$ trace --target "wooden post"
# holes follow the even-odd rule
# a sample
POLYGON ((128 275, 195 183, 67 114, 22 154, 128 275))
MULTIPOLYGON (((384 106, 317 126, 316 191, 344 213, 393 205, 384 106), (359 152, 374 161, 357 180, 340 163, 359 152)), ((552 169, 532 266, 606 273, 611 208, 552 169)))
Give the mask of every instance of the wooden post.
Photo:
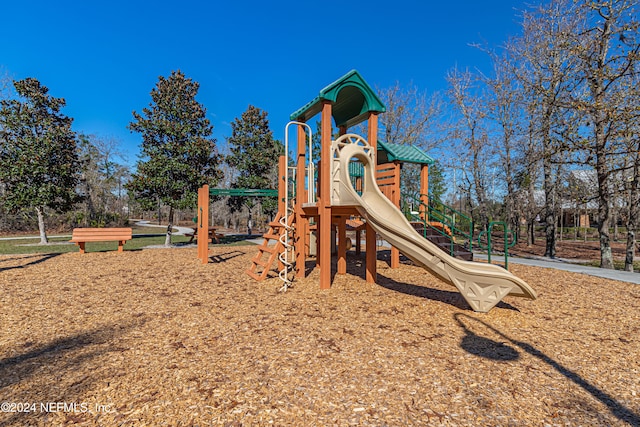
POLYGON ((297 134, 296 187, 296 195, 294 211, 295 211, 295 235, 294 242, 296 265, 296 277, 304 278, 306 273, 305 262, 306 264, 306 250, 308 226, 308 219, 303 218, 303 212, 302 205, 307 202, 307 191, 305 186, 306 152, 306 135, 305 128, 301 125, 297 125, 297 134))
POLYGON ((202 246, 203 244, 201 240, 201 235, 200 226, 202 217, 203 209, 203 197, 202 193, 203 191, 203 187, 198 188, 198 200, 195 230, 194 233, 196 234, 197 244, 197 255, 198 259, 203 260, 202 253, 202 246))
POLYGON ((331 169, 332 163, 330 154, 332 131, 332 104, 328 101, 324 101, 321 116, 321 165, 320 196, 318 206, 318 240, 319 244, 318 253, 320 265, 320 285, 321 289, 329 289, 331 285, 331 230, 332 226, 330 192, 331 169))
POLYGON ((429 200, 428 196, 429 188, 428 190, 429 185, 428 172, 429 167, 426 164, 421 166, 420 181, 420 199, 421 205, 419 209, 421 219, 428 222, 428 212, 429 200))
POLYGON ((198 239, 198 256, 201 260, 203 265, 208 263, 208 252, 209 230, 209 186, 205 184, 199 189, 198 196, 198 222, 196 226, 198 239))
MULTIPOLYGON (((365 227, 366 232, 366 281, 369 283, 376 283, 377 279, 377 270, 376 266, 377 258, 377 250, 376 233, 368 222, 365 227)), ((374 154, 374 159, 372 167, 376 168, 376 155, 377 143, 378 121, 377 113, 369 113, 368 128, 368 144, 372 147, 374 154)))
POLYGON ((278 212, 281 212, 283 215, 286 214, 285 198, 287 189, 285 188, 285 184, 286 164, 286 158, 284 155, 279 157, 278 168, 278 212))
MULTIPOLYGON (((316 268, 320 269, 320 251, 319 220, 319 216, 315 217, 316 233, 316 268)), ((316 196, 317 200, 316 205, 319 211, 320 202, 322 197, 321 194, 320 182, 322 182, 322 160, 318 160, 318 170, 317 168, 318 176, 318 186, 316 196)))
POLYGON ((346 274, 346 250, 347 246, 346 241, 346 217, 340 216, 338 219, 338 240, 337 263, 337 274, 346 274))
MULTIPOLYGON (((400 162, 394 161, 394 180, 392 194, 392 201, 397 208, 400 208, 400 173, 401 167, 400 162)), ((390 267, 393 269, 399 268, 400 262, 399 264, 400 253, 398 249, 392 246, 391 251, 390 267)))
MULTIPOLYGON (((287 208, 285 204, 285 200, 287 189, 285 185, 285 178, 287 171, 286 156, 282 155, 284 156, 279 156, 278 169, 278 212, 282 215, 286 217, 287 215, 287 208)), ((278 271, 282 271, 285 267, 284 263, 280 259, 278 256, 278 271)))

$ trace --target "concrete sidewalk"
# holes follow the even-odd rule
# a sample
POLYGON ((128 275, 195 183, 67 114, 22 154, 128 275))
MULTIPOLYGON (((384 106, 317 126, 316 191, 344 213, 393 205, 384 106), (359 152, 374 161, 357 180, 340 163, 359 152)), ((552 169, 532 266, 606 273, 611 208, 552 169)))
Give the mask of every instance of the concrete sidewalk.
MULTIPOLYGON (((601 269, 601 268, 575 264, 559 259, 522 258, 509 256, 508 261, 510 263, 561 270, 614 280, 637 284, 640 284, 640 273, 636 272, 629 272, 618 270, 601 269)), ((503 255, 492 254, 492 261, 503 263, 504 259, 503 255)), ((487 260, 487 254, 482 254, 474 253, 474 259, 487 260)))
MULTIPOLYGON (((160 228, 164 231, 162 234, 166 234, 167 225, 163 225, 153 224, 146 220, 131 220, 135 221, 135 225, 147 227, 151 227, 160 228)), ((194 229, 192 228, 173 225, 172 229, 177 230, 172 235, 183 235, 187 233, 193 233, 194 229)))

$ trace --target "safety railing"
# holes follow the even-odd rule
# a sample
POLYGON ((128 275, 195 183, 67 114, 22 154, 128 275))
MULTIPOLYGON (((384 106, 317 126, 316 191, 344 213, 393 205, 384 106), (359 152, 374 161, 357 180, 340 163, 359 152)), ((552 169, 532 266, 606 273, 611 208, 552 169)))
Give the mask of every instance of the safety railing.
POLYGON ((464 242, 463 245, 468 245, 468 250, 472 252, 473 244, 473 233, 474 227, 473 220, 468 216, 445 204, 439 199, 432 195, 427 196, 428 206, 423 203, 424 195, 402 193, 402 209, 406 216, 409 220, 422 222, 425 226, 457 241, 457 243, 464 242), (433 227, 432 223, 440 223, 442 227, 433 227), (448 229, 450 234, 444 231, 448 229))
POLYGON ((469 251, 472 251, 473 245, 474 223, 472 218, 459 211, 452 207, 447 205, 434 195, 428 195, 429 206, 428 211, 428 221, 441 222, 450 228, 452 235, 469 243, 469 251))
POLYGON ((478 244, 480 249, 487 250, 488 263, 491 263, 491 258, 494 247, 493 245, 494 241, 492 237, 493 235, 493 230, 494 226, 502 226, 502 230, 503 230, 501 238, 502 242, 497 242, 502 243, 504 255, 504 268, 508 270, 508 250, 516 244, 517 244, 517 234, 508 228, 504 221, 493 221, 490 222, 487 230, 481 232, 478 236, 478 244), (483 245, 483 242, 486 235, 486 244, 483 245))

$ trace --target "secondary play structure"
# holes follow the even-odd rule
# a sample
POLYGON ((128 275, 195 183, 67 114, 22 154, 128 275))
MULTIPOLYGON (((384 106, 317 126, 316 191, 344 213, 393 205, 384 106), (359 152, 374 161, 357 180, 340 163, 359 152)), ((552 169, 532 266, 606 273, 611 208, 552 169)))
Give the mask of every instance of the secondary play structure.
MULTIPOLYGON (((279 168, 281 179, 278 191, 279 210, 247 273, 256 280, 263 280, 276 262, 285 291, 291 283, 292 276, 305 277, 306 261, 314 246, 321 289, 331 288, 332 247, 336 249, 336 273, 346 274, 347 227, 352 224, 357 231, 356 252, 360 251, 360 230, 365 231, 366 281, 376 283, 377 234, 391 245, 391 268, 398 267, 400 253, 442 280, 456 287, 473 310, 486 313, 507 295, 536 299, 536 293, 527 283, 500 266, 467 261, 456 258, 418 233, 400 209, 400 168, 398 162, 378 164, 378 116, 387 109, 357 71, 353 70, 321 90, 317 97, 292 114, 285 130, 285 155, 280 159, 279 168), (306 123, 320 113, 321 151, 316 172, 311 154, 311 128, 306 123), (349 128, 367 121, 367 138, 347 132, 349 128), (289 133, 294 128, 296 139, 295 158, 289 159, 289 133), (340 136, 332 141, 334 123, 340 136), (290 174, 290 164, 294 165, 290 174)), ((209 189, 204 187, 199 191, 198 226, 199 239, 198 255, 204 264, 208 261, 207 229, 209 189)), ((420 197, 426 199, 428 192, 428 162, 422 165, 420 197)), ((428 218, 427 212, 420 212, 422 219, 428 218)))

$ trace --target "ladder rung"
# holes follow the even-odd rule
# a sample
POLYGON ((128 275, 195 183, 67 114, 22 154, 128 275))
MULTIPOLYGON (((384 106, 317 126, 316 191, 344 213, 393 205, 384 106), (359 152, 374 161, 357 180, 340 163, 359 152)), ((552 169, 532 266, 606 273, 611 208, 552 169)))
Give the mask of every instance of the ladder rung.
POLYGON ((263 261, 260 259, 255 259, 251 261, 256 265, 257 265, 261 266, 265 268, 269 266, 269 264, 268 263, 263 261))
POLYGON ((263 279, 257 273, 250 271, 252 270, 247 270, 246 273, 253 278, 258 281, 260 281, 263 279))

